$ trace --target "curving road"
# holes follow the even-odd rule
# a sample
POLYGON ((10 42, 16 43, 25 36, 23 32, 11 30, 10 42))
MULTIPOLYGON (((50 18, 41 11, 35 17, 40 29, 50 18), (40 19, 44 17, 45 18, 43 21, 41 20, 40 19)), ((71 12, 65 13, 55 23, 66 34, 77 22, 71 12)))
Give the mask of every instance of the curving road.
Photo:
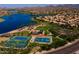
POLYGON ((76 52, 77 53, 79 53, 79 40, 73 44, 61 49, 58 49, 58 50, 46 53, 47 54, 72 54, 76 52))

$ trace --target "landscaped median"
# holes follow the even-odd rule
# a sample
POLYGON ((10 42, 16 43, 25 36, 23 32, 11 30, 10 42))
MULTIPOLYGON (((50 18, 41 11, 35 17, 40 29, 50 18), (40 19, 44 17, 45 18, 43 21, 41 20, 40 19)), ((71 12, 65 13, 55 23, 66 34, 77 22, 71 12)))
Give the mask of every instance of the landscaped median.
POLYGON ((55 49, 53 48, 47 51, 43 51, 39 53, 41 54, 70 54, 77 50, 79 50, 79 39, 76 39, 76 40, 72 42, 60 47, 55 49))

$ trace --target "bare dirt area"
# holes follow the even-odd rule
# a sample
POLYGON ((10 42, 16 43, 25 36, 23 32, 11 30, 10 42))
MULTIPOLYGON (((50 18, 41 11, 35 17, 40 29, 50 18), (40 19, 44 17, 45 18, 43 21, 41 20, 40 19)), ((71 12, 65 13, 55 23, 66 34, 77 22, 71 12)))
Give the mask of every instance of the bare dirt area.
POLYGON ((9 37, 0 37, 0 42, 5 41, 9 39, 9 37))

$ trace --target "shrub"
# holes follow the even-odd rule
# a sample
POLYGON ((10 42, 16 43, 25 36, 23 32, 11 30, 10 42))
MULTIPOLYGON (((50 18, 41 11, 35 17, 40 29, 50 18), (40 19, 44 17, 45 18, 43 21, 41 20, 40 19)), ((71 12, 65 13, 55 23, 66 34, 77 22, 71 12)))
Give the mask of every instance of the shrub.
POLYGON ((52 48, 50 45, 46 44, 40 44, 41 49, 44 50, 48 50, 52 48))
POLYGON ((38 43, 30 43, 29 46, 31 48, 35 47, 39 45, 38 43))
POLYGON ((64 39, 69 42, 73 41, 78 38, 78 35, 70 34, 72 35, 61 35, 60 37, 64 39))

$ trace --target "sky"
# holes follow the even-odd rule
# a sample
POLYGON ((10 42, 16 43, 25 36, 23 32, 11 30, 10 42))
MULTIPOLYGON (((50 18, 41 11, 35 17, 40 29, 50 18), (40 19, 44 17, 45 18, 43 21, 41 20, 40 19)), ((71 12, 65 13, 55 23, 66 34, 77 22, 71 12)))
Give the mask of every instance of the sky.
POLYGON ((34 7, 43 6, 47 6, 49 4, 0 4, 0 8, 6 8, 4 7, 9 8, 16 8, 29 7, 34 7))

